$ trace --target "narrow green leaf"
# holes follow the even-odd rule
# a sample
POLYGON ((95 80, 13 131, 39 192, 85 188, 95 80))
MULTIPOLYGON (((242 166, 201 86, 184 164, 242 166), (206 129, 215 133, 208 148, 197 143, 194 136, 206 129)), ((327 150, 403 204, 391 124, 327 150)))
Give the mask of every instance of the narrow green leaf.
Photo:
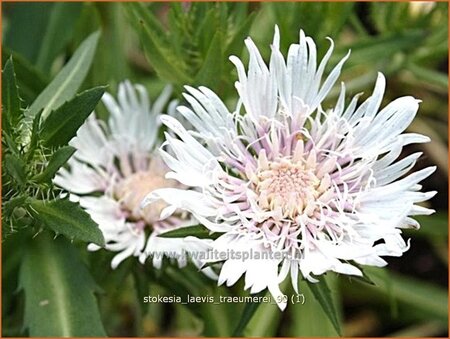
POLYGON ((139 11, 134 7, 126 6, 127 10, 133 25, 137 28, 146 57, 152 66, 161 78, 172 83, 191 83, 192 81, 188 75, 184 70, 186 67, 181 59, 176 59, 170 47, 162 37, 165 36, 157 33, 154 29, 154 21, 149 19, 149 14, 146 13, 147 9, 139 11))
POLYGON ((235 4, 235 7, 233 7, 233 12, 236 22, 243 22, 249 15, 249 9, 251 5, 250 3, 246 2, 239 2, 235 4))
POLYGON ((372 304, 385 305, 390 302, 391 295, 399 304, 400 310, 405 309, 409 310, 421 319, 436 320, 447 324, 448 320, 448 292, 447 288, 431 282, 415 278, 410 275, 404 275, 389 271, 389 283, 386 279, 386 268, 381 268, 365 266, 365 271, 374 282, 376 286, 360 283, 356 281, 355 284, 341 284, 341 288, 344 298, 348 298, 372 304))
POLYGON ((39 52, 36 63, 37 67, 46 73, 50 71, 52 64, 56 57, 68 43, 73 33, 75 25, 81 10, 83 4, 81 3, 59 2, 54 4, 50 16, 39 52))
POLYGON ((104 238, 102 233, 95 222, 91 219, 90 215, 81 208, 79 204, 65 199, 63 200, 55 200, 47 202, 42 200, 30 199, 30 211, 35 218, 44 225, 58 234, 62 234, 71 240, 74 239, 97 244, 100 246, 104 246, 104 238))
MULTIPOLYGON (((25 248, 23 245, 29 235, 27 232, 17 232, 10 234, 6 240, 4 230, 5 226, 2 219, 2 253, 4 254, 1 259, 2 265, 2 337, 6 337, 5 328, 8 327, 5 323, 7 318, 11 317, 16 311, 18 303, 20 303, 20 297, 17 292, 20 266, 22 261, 25 248)), ((24 335, 17 330, 16 336, 22 336, 24 335)))
POLYGON ((375 283, 370 277, 364 270, 362 266, 355 263, 353 263, 351 264, 355 266, 364 274, 361 276, 355 276, 349 275, 348 278, 350 280, 354 280, 367 284, 374 286, 376 285, 375 283))
POLYGON ((332 56, 330 62, 334 64, 351 48, 351 58, 346 62, 350 65, 366 64, 370 62, 378 62, 389 58, 396 53, 401 52, 406 52, 411 49, 417 47, 417 44, 423 40, 425 36, 422 31, 411 30, 404 33, 389 34, 359 40, 359 41, 353 44, 340 48, 341 53, 337 53, 332 56))
POLYGON ((353 11, 355 3, 351 2, 328 2, 325 9, 326 17, 322 24, 322 35, 325 36, 332 34, 333 36, 337 37, 340 32, 345 24, 349 20, 349 16, 355 11, 353 11))
POLYGON ((342 334, 336 307, 335 306, 332 297, 331 292, 324 278, 322 276, 318 283, 308 283, 307 285, 314 296, 319 303, 323 310, 326 315, 330 321, 337 333, 341 336, 342 334))
POLYGON ((194 225, 196 226, 191 226, 183 227, 173 230, 159 234, 158 237, 167 238, 183 238, 188 236, 192 236, 196 237, 200 239, 207 238, 214 238, 214 235, 211 235, 210 232, 205 226, 201 225, 194 225))
POLYGON ((192 81, 187 73, 184 71, 185 67, 182 59, 175 60, 174 56, 169 49, 165 48, 159 44, 153 32, 148 29, 142 21, 142 27, 140 31, 140 35, 145 55, 155 70, 161 78, 169 82, 176 83, 182 82, 183 83, 189 83, 192 81))
POLYGON ((10 134, 5 131, 4 126, 2 126, 2 145, 4 145, 2 148, 2 157, 4 153, 5 155, 5 150, 7 149, 13 154, 17 156, 20 156, 20 152, 18 144, 10 134))
POLYGON ((41 234, 40 236, 32 240, 27 244, 25 254, 20 269, 19 286, 25 293, 25 308, 24 325, 28 330, 31 337, 106 337, 94 293, 99 290, 74 247, 62 237, 53 240, 46 234, 41 234))
MULTIPOLYGON (((376 280, 373 278, 369 280, 373 283, 371 285, 379 287, 382 286, 384 287, 388 298, 391 312, 391 316, 394 318, 397 317, 398 309, 398 304, 393 293, 393 289, 392 280, 390 274, 390 270, 384 269, 377 272, 375 276, 377 277, 376 280), (374 280, 378 282, 376 284, 374 280)), ((364 275, 367 276, 367 273, 364 272, 364 275)), ((357 264, 356 266, 361 269, 357 264)), ((367 268, 370 270, 370 267, 367 268)))
POLYGON ((42 124, 41 135, 44 145, 51 146, 61 146, 66 144, 75 136, 77 131, 89 115, 91 114, 104 93, 106 87, 97 87, 83 92, 50 113, 47 118, 42 124))
POLYGON ((388 16, 389 12, 389 7, 384 4, 372 3, 368 6, 370 6, 370 10, 369 15, 370 13, 370 18, 373 24, 379 32, 386 32, 387 28, 387 26, 386 28, 387 23, 385 19, 388 16))
POLYGON ((112 85, 116 84, 118 80, 129 78, 131 75, 129 58, 130 48, 135 49, 134 43, 129 44, 130 34, 130 26, 124 15, 122 5, 118 2, 105 4, 85 3, 83 11, 77 24, 76 34, 85 37, 86 33, 94 30, 98 27, 102 27, 102 36, 97 47, 97 51, 93 63, 95 65, 101 65, 101 67, 92 67, 85 82, 91 86, 94 86, 100 83, 106 83, 112 85))
POLYGON ((26 160, 28 161, 32 161, 32 159, 35 153, 35 151, 39 143, 40 138, 41 124, 41 119, 42 111, 39 111, 34 118, 32 123, 31 130, 31 135, 27 150, 26 156, 26 160))
POLYGON ((36 60, 37 54, 44 35, 46 25, 47 25, 51 10, 54 5, 53 3, 30 1, 31 2, 13 3, 5 3, 2 9, 2 17, 8 18, 9 28, 2 32, 2 45, 6 46, 16 51, 25 57, 33 64, 36 60))
POLYGON ((148 276, 145 272, 145 267, 139 263, 140 264, 136 264, 132 271, 135 288, 135 291, 137 299, 137 303, 139 306, 141 312, 141 316, 144 316, 148 311, 148 305, 143 302, 144 298, 149 295, 149 291, 150 281, 148 276))
MULTIPOLYGON (((207 337, 230 337, 235 321, 236 311, 239 310, 241 305, 237 304, 215 302, 213 303, 207 302, 201 304, 202 319, 204 324, 203 327, 202 336, 207 337)), ((203 287, 200 296, 204 295, 213 296, 215 300, 220 300, 220 296, 230 296, 227 292, 227 288, 223 286, 220 287, 212 285, 214 286, 203 287)), ((198 276, 198 272, 196 272, 198 276)))
MULTIPOLYGON (((266 303, 262 302, 251 319, 243 332, 243 337, 275 337, 279 326, 280 320, 283 314, 278 307, 274 302, 268 302, 266 303)), ((295 305, 291 305, 290 308, 295 305)))
POLYGON ((222 48, 223 44, 223 36, 221 32, 217 31, 214 35, 209 46, 208 52, 202 66, 199 71, 195 79, 196 84, 205 86, 209 87, 217 83, 221 78, 223 58, 222 48))
POLYGON ((239 56, 243 48, 243 42, 246 37, 249 33, 254 20, 256 16, 256 12, 252 12, 254 13, 249 14, 245 21, 241 25, 234 33, 232 38, 226 48, 225 55, 229 55, 234 54, 239 56))
MULTIPOLYGON (((159 39, 164 39, 166 33, 164 27, 160 22, 144 4, 140 2, 130 2, 122 4, 132 17, 136 18, 136 14, 143 20, 150 29, 158 35, 159 39)), ((138 21, 134 22, 136 28, 139 26, 138 21)))
POLYGON ((87 74, 94 56, 100 33, 96 32, 88 37, 78 48, 70 60, 46 88, 36 99, 31 106, 24 114, 31 119, 43 108, 42 118, 46 119, 50 112, 56 109, 74 96, 87 74))
MULTIPOLYGON (((160 284, 166 288, 172 293, 178 296, 180 296, 183 301, 186 301, 189 295, 200 295, 198 291, 198 287, 185 280, 183 276, 184 267, 183 270, 178 269, 168 266, 163 270, 159 272, 160 276, 155 278, 160 284)), ((201 309, 196 305, 192 303, 186 303, 186 307, 195 315, 201 319, 202 315, 201 309)), ((148 272, 151 274, 154 272, 148 272)))
POLYGON ((62 166, 66 163, 76 150, 73 146, 63 146, 53 153, 46 168, 45 167, 44 171, 33 178, 36 181, 40 183, 45 182, 50 182, 53 178, 61 166, 62 166))
MULTIPOLYGON (((232 336, 235 337, 242 337, 243 333, 244 330, 249 322, 252 318, 258 308, 261 304, 260 302, 250 302, 252 303, 247 303, 241 316, 238 324, 234 330, 232 336)), ((267 292, 267 290, 263 290, 263 291, 257 294, 254 295, 257 297, 264 297, 267 292)))
MULTIPOLYGON (((193 38, 198 42, 198 52, 205 58, 208 53, 209 53, 212 40, 218 32, 222 30, 220 26, 220 20, 218 17, 218 8, 216 7, 209 8, 205 13, 196 6, 197 10, 194 14, 193 25, 195 29, 195 34, 193 38)), ((176 25, 176 18, 172 25, 176 25)), ((207 8, 203 8, 204 11, 207 8)), ((170 8, 173 9, 174 7, 170 8)))
POLYGON ((411 62, 407 67, 417 78, 419 80, 424 81, 432 85, 440 87, 444 91, 446 92, 448 88, 448 75, 444 73, 435 70, 422 67, 411 62))
POLYGON ((350 14, 349 21, 350 25, 354 28, 358 35, 361 37, 367 38, 369 34, 366 27, 364 25, 361 21, 361 17, 360 19, 355 10, 350 14))
POLYGON ((11 179, 21 186, 25 185, 26 181, 26 176, 25 165, 22 159, 12 154, 6 154, 2 162, 4 167, 5 172, 11 177, 11 179))
MULTIPOLYGON (((410 56, 411 60, 416 63, 422 63, 424 62, 428 64, 430 63, 442 61, 442 59, 446 58, 448 54, 448 29, 447 25, 439 25, 434 29, 430 31, 422 45, 416 50, 414 54, 410 56)), ((447 14, 444 16, 447 17, 447 14)))
MULTIPOLYGON (((311 289, 306 286, 311 284, 303 280, 299 282, 299 290, 301 297, 294 300, 300 300, 305 303, 296 303, 289 306, 291 307, 290 311, 295 321, 289 325, 288 336, 297 337, 321 337, 325 338, 332 337, 338 337, 338 333, 319 301, 313 293, 311 289)), ((337 277, 327 275, 327 278, 336 278, 334 279, 327 279, 331 289, 337 277)), ((336 297, 336 295, 331 294, 331 298, 336 297)), ((333 302, 337 302, 334 299, 333 302)))
POLYGON ((13 60, 14 66, 14 70, 16 74, 17 85, 20 89, 21 99, 23 99, 27 105, 31 104, 39 94, 41 92, 44 90, 48 83, 48 79, 35 67, 26 59, 19 54, 3 46, 2 49, 2 60, 8 60, 11 55, 13 60))
POLYGON ((426 216, 413 216, 421 225, 420 232, 413 230, 410 231, 406 230, 410 235, 420 236, 424 235, 429 236, 434 236, 447 239, 448 235, 448 213, 440 211, 432 215, 426 216))
POLYGON ((435 284, 418 280, 413 278, 404 276, 389 271, 389 281, 386 280, 386 274, 384 269, 373 267, 366 267, 366 271, 370 274, 371 279, 376 283, 376 287, 366 286, 375 291, 380 290, 398 301, 424 311, 431 317, 447 323, 448 315, 448 291, 435 284))
POLYGON ((12 133, 12 129, 18 128, 18 125, 22 119, 23 115, 23 112, 21 108, 21 104, 18 90, 16 80, 12 58, 10 57, 6 63, 2 71, 2 123, 6 133, 12 133))
MULTIPOLYGON (((180 270, 169 265, 158 271, 146 269, 145 271, 150 276, 152 280, 163 286, 170 295, 174 294, 180 297, 183 302, 183 306, 185 306, 199 319, 204 320, 204 325, 202 335, 208 337, 212 336, 225 337, 229 336, 229 332, 230 327, 228 325, 227 316, 224 311, 229 309, 229 305, 223 303, 219 305, 212 303, 199 303, 187 302, 188 297, 205 297, 205 295, 212 296, 218 300, 219 295, 228 295, 228 290, 222 287, 217 288, 206 276, 198 274, 198 268, 190 264, 180 270)), ((154 295, 155 291, 150 291, 154 295)))

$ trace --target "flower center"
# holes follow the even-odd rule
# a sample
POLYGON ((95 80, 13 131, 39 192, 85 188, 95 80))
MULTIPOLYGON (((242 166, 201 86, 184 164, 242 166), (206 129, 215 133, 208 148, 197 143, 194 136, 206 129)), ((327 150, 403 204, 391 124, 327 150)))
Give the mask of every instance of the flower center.
POLYGON ((252 180, 255 185, 255 189, 258 196, 257 200, 260 207, 265 210, 278 212, 280 217, 292 219, 301 214, 311 215, 316 209, 323 194, 330 186, 330 176, 318 174, 315 161, 296 159, 296 161, 289 157, 278 159, 275 161, 269 161, 264 156, 258 160, 258 168, 252 180))
POLYGON ((116 197, 120 202, 124 210, 129 213, 129 218, 136 220, 144 220, 146 223, 150 224, 158 220, 161 212, 167 205, 161 200, 158 201, 143 208, 141 208, 141 202, 148 193, 155 189, 169 187, 176 187, 177 185, 174 180, 166 179, 163 173, 161 173, 149 170, 137 172, 125 178, 115 186, 114 192, 116 197))

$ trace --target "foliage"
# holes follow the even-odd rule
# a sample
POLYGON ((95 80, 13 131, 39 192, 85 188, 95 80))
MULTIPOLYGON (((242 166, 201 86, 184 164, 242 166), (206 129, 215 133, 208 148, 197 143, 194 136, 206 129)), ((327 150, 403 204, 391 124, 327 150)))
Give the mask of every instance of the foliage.
MULTIPOLYGON (((3 4, 2 89, 2 311, 3 336, 199 336, 367 336, 447 336, 447 268, 448 264, 447 229, 447 114, 448 3, 419 7, 406 3, 365 2, 359 3, 292 2, 238 3, 36 3, 3 4), (334 38, 336 52, 329 64, 334 65, 350 48, 352 56, 344 67, 342 76, 349 95, 371 90, 378 70, 387 75, 388 85, 385 101, 409 93, 423 100, 419 114, 408 131, 428 134, 433 142, 416 148, 425 153, 425 164, 438 164, 439 171, 423 184, 428 188, 437 188, 439 194, 430 202, 437 214, 419 219, 423 229, 405 232, 411 239, 411 249, 401 258, 390 259, 388 268, 364 268, 365 278, 357 279, 328 274, 316 285, 300 280, 300 293, 306 303, 290 304, 283 314, 271 303, 197 303, 177 304, 143 303, 144 296, 162 295, 188 297, 248 296, 243 280, 231 288, 220 286, 204 276, 192 264, 181 270, 167 260, 159 270, 129 258, 115 270, 110 269, 111 253, 103 250, 93 253, 86 252, 86 243, 104 244, 103 236, 94 221, 67 192, 53 185, 52 179, 61 167, 66 166, 76 150, 68 144, 94 109, 105 119, 106 112, 99 102, 106 88, 113 93, 117 83, 127 78, 144 84, 153 96, 168 82, 175 86, 175 98, 180 99, 184 85, 209 87, 231 104, 237 99, 232 85, 236 77, 229 55, 247 58, 243 41, 249 35, 261 47, 271 43, 275 23, 280 27, 282 51, 297 40, 300 27, 314 38, 322 56, 329 46, 326 37, 334 38)), ((168 232, 161 237, 175 238, 187 236, 212 237, 204 226, 198 225, 185 229, 168 232)), ((289 298, 296 295, 286 283, 289 298)), ((261 51, 266 60, 270 52, 268 48, 261 51)), ((338 97, 336 87, 331 102, 338 97)), ((216 263, 209 266, 216 271, 216 263)))
POLYGON ((94 293, 98 288, 75 250, 65 239, 61 238, 54 240, 46 235, 41 235, 38 241, 29 241, 20 269, 19 286, 25 292, 25 309, 24 322, 29 331, 30 336, 62 336, 67 337, 94 336, 105 336, 105 332, 100 318, 94 293))
POLYGON ((248 3, 229 4, 219 3, 194 3, 188 7, 180 3, 172 3, 166 17, 170 25, 170 31, 166 30, 158 18, 142 3, 130 3, 124 5, 130 18, 130 22, 136 27, 146 56, 152 66, 161 79, 174 84, 180 87, 188 83, 195 85, 214 86, 218 88, 222 88, 232 67, 230 63, 223 65, 226 57, 233 54, 240 54, 243 46, 242 42, 247 34, 254 17, 253 13, 247 15, 248 3))
MULTIPOLYGON (((64 192, 53 185, 52 180, 58 169, 66 163, 76 150, 67 143, 75 136, 78 129, 97 104, 104 92, 104 88, 98 87, 75 95, 89 68, 95 49, 98 33, 94 33, 85 42, 56 77, 37 97, 30 107, 24 107, 17 84, 13 58, 8 59, 2 71, 2 220, 2 233, 4 241, 8 241, 8 235, 30 227, 35 232, 62 234, 71 240, 79 240, 104 245, 104 240, 102 234, 93 220, 77 203, 69 201, 64 192)), ((78 252, 62 240, 48 241, 47 233, 28 243, 27 250, 22 259, 20 279, 22 287, 26 293, 24 324, 32 336, 43 336, 104 334, 93 295, 88 283, 89 272, 80 266, 78 252), (96 327, 86 326, 86 319, 98 322, 96 327), (41 312, 44 302, 50 303, 49 312, 41 312), (82 319, 78 319, 79 309, 84 309, 82 319), (56 316, 61 318, 59 322, 50 322, 56 316), (69 267, 72 271, 69 276, 65 276, 69 267), (78 283, 74 284, 74 277, 79 278, 78 283), (58 260, 47 264, 46 260, 58 260), (48 275, 43 274, 44 267, 48 275), (79 292, 86 288, 86 293, 79 292), (37 275, 42 281, 36 280, 37 275)))

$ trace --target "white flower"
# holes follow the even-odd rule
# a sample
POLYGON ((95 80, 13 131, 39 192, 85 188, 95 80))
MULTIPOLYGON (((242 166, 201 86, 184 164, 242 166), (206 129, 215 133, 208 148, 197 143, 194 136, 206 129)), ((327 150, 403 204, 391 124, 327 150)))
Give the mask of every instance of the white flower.
POLYGON ((153 191, 146 199, 147 204, 164 200, 172 207, 190 212, 211 231, 223 233, 212 245, 216 251, 257 252, 268 254, 270 259, 227 257, 221 269, 218 284, 232 285, 245 274, 245 288, 253 294, 268 288, 281 309, 285 308, 279 285, 289 274, 296 292, 299 273, 311 282, 317 281, 314 277, 329 271, 352 275, 362 275, 361 271, 349 261, 362 265, 384 266, 387 262, 381 256, 399 256, 410 247, 401 237, 401 229, 420 226, 411 216, 434 212, 416 204, 431 198, 436 192, 421 193, 419 182, 430 175, 436 168, 430 167, 405 176, 421 154, 415 153, 396 162, 405 144, 429 142, 429 137, 417 134, 402 133, 415 117, 419 101, 410 96, 397 99, 380 109, 386 79, 379 73, 373 94, 359 106, 357 95, 346 106, 344 83, 335 107, 325 112, 321 106, 338 77, 348 55, 337 64, 326 78, 322 80, 325 67, 332 53, 333 43, 318 66, 316 59, 316 47, 313 40, 300 31, 300 44, 291 44, 286 61, 279 50, 279 32, 276 28, 268 67, 250 38, 245 41, 250 57, 248 71, 236 56, 229 58, 236 65, 239 79, 236 86, 240 99, 237 109, 231 113, 214 93, 205 87, 197 89, 186 87, 185 99, 191 107, 182 106, 177 109, 196 129, 189 132, 172 117, 162 116, 162 121, 178 138, 166 134, 166 146, 161 155, 171 170, 167 177, 178 181, 191 189, 166 188, 153 191), (282 257, 269 255, 282 252, 282 257))
MULTIPOLYGON (((182 185, 172 179, 166 179, 165 175, 168 169, 154 150, 158 148, 159 115, 169 98, 171 90, 168 86, 151 107, 147 92, 142 85, 133 85, 127 81, 119 85, 117 102, 110 94, 105 93, 102 99, 110 114, 107 124, 91 115, 78 132, 76 137, 69 143, 77 150, 69 162, 69 169, 61 169, 54 180, 56 184, 68 190, 80 203, 99 226, 105 238, 107 250, 119 252, 113 259, 111 263, 112 268, 116 268, 123 260, 130 256, 137 256, 143 264, 150 254, 153 258, 153 266, 160 268, 164 254, 176 257, 180 266, 186 265, 186 253, 192 246, 192 242, 201 247, 202 243, 197 244, 196 239, 183 239, 161 238, 156 236, 162 232, 194 223, 185 212, 178 211, 167 218, 160 218, 160 213, 168 205, 162 201, 144 209, 140 208, 141 201, 148 192, 157 188, 167 187, 182 189, 182 185)), ((97 245, 91 244, 87 247, 91 250, 100 249, 97 245)))

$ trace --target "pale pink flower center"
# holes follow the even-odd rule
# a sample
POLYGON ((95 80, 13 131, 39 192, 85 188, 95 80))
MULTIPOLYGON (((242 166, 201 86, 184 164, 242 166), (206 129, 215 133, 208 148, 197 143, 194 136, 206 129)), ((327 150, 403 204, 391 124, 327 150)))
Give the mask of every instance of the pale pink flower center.
POLYGON ((139 171, 123 179, 115 186, 114 191, 116 197, 121 203, 123 209, 130 213, 130 218, 134 220, 144 220, 147 224, 151 224, 159 219, 160 213, 167 205, 162 199, 141 209, 141 202, 148 193, 156 189, 170 187, 176 187, 178 186, 174 180, 166 179, 161 171, 155 171, 149 170, 147 171, 139 171))
POLYGON ((320 204, 328 202, 330 195, 330 177, 326 172, 326 168, 320 164, 317 164, 315 154, 306 159, 297 155, 293 157, 285 157, 272 161, 268 161, 264 154, 258 158, 258 167, 254 175, 251 176, 255 191, 258 197, 257 202, 263 210, 276 212, 280 217, 293 219, 302 214, 311 215, 315 212, 320 204))

